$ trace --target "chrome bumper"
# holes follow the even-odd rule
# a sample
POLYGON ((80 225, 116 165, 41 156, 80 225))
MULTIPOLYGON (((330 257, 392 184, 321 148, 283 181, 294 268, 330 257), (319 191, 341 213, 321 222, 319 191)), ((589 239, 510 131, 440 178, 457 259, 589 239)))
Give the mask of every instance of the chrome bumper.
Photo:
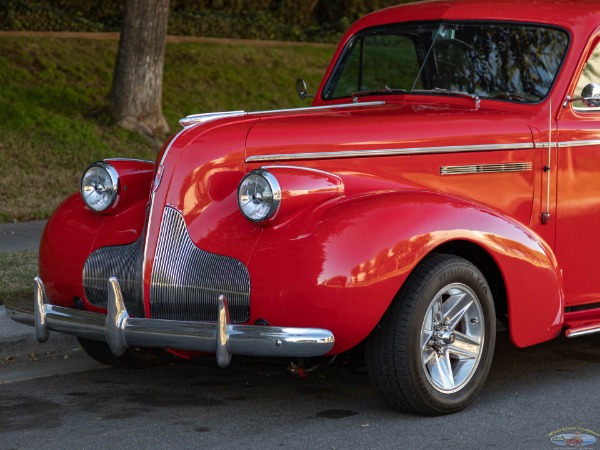
POLYGON ((334 347, 334 335, 329 331, 324 329, 279 327, 248 325, 230 325, 226 298, 221 295, 218 300, 218 323, 204 323, 129 317, 125 307, 119 284, 116 278, 110 278, 107 315, 48 304, 44 286, 40 278, 35 278, 35 304, 23 300, 7 301, 5 305, 8 317, 20 323, 35 326, 37 341, 44 342, 48 339, 50 330, 90 339, 107 342, 114 355, 120 356, 130 347, 170 348, 215 353, 218 365, 223 368, 228 365, 233 354, 263 356, 308 357, 326 354, 334 347))

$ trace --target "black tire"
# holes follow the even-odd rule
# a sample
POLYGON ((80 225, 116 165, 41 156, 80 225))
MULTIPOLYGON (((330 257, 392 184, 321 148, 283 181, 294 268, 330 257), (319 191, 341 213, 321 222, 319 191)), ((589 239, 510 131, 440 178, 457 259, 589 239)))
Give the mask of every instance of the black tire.
POLYGON ((107 343, 78 337, 78 341, 82 348, 88 355, 99 363, 121 368, 142 369, 154 367, 166 363, 169 359, 168 353, 160 349, 140 348, 128 348, 122 356, 116 356, 111 352, 107 343))
POLYGON ((382 397, 393 407, 401 411, 426 415, 441 415, 459 411, 471 403, 483 385, 491 365, 495 344, 495 309, 490 289, 483 275, 474 264, 461 257, 443 254, 432 254, 425 258, 415 269, 409 277, 386 313, 367 341, 365 356, 369 378, 382 397), (457 309, 466 311, 461 315, 456 313, 457 309))

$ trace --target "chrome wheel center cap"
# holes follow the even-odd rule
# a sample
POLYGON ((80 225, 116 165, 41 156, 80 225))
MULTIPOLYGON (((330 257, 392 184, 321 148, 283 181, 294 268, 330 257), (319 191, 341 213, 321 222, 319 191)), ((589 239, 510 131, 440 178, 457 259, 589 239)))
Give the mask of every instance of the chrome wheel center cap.
POLYGON ((455 335, 451 330, 447 329, 443 330, 440 337, 441 343, 443 345, 451 345, 455 340, 455 335))
POLYGON ((441 351, 443 347, 449 346, 455 342, 456 338, 455 333, 451 329, 447 327, 442 327, 444 328, 438 326, 438 331, 436 331, 431 339, 428 344, 429 346, 441 351))

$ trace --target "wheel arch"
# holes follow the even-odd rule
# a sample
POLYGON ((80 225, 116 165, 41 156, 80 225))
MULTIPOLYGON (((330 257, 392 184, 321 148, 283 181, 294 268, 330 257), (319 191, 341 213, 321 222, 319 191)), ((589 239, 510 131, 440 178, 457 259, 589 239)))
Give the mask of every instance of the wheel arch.
POLYGON ((471 262, 481 271, 489 286, 494 300, 496 315, 497 319, 509 330, 508 301, 505 280, 499 267, 496 262, 488 252, 476 243, 463 240, 455 240, 444 243, 432 251, 435 252, 460 256, 471 262))
POLYGON ((409 190, 376 193, 324 203, 306 214, 275 227, 265 227, 250 260, 249 269, 253 283, 253 319, 262 318, 276 325, 313 326, 330 329, 336 337, 336 351, 341 352, 353 347, 367 337, 379 323, 407 279, 421 261, 432 252, 454 253, 472 262, 482 271, 495 293, 500 313, 509 316, 511 339, 517 346, 523 347, 545 341, 557 336, 561 332, 564 306, 561 274, 551 248, 530 229, 506 215, 483 205, 442 193, 409 190), (316 315, 307 311, 320 311, 316 315))
MULTIPOLYGON (((345 218, 356 225, 355 235, 367 236, 376 243, 371 247, 408 251, 404 256, 395 255, 402 260, 395 265, 400 268, 393 277, 398 283, 395 291, 396 295, 416 267, 431 253, 447 253, 463 257, 476 265, 487 280, 495 300, 496 315, 509 329, 511 341, 518 347, 525 347, 549 340, 559 335, 562 329, 564 314, 564 298, 562 272, 550 246, 532 230, 506 214, 481 204, 447 194, 427 191, 401 191, 381 193, 349 200, 341 211, 338 207, 332 223, 340 224, 345 218), (357 220, 357 216, 348 219, 353 204, 371 212, 357 220), (386 226, 382 227, 382 212, 389 220, 386 226), (397 233, 390 233, 384 228, 393 228, 397 233)), ((392 296, 384 309, 394 300, 392 296)), ((381 265, 390 264, 384 260, 381 265)))

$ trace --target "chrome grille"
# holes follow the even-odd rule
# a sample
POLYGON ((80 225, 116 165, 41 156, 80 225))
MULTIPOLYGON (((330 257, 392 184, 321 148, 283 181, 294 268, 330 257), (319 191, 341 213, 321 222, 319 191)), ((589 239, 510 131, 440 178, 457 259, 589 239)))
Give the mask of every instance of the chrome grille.
MULTIPOLYGON (((248 271, 242 262, 232 258, 207 252, 196 247, 190 238, 182 215, 172 208, 166 207, 164 213, 152 271, 150 297, 152 318, 204 322, 216 322, 218 311, 217 303, 219 295, 224 294, 228 301, 231 323, 244 323, 249 319, 250 284, 248 271)), ((127 310, 132 316, 144 317, 142 276, 145 234, 132 244, 99 248, 91 254, 84 265, 83 278, 85 295, 88 301, 96 306, 106 308, 108 295, 108 278, 114 275, 119 281, 127 310)))
POLYGON ((106 308, 108 296, 108 279, 114 275, 119 281, 124 299, 125 305, 130 315, 138 317, 144 317, 142 277, 144 234, 132 244, 104 247, 93 252, 85 262, 83 273, 84 292, 88 301, 98 307, 106 308))
POLYGON ((207 252, 198 248, 191 240, 182 215, 171 207, 165 207, 152 273, 150 299, 152 317, 161 319, 197 321, 218 321, 217 303, 219 295, 225 295, 229 304, 230 320, 233 324, 247 322, 249 316, 250 283, 248 270, 243 263, 233 258, 207 252))

